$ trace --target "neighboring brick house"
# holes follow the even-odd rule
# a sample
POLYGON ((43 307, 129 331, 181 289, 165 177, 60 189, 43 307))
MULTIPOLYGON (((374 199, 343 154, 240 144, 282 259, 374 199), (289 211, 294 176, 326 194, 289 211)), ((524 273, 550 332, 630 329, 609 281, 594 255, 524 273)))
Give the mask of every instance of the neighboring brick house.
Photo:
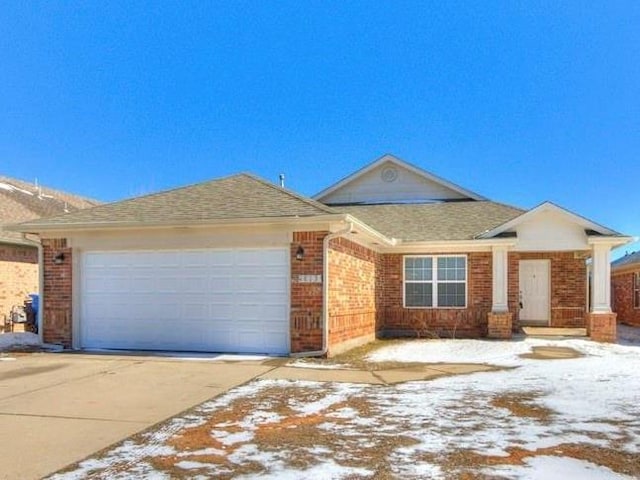
POLYGON ((616 318, 610 307, 609 251, 631 239, 548 202, 527 211, 492 201, 388 154, 309 199, 247 174, 243 174, 88 209, 60 217, 28 222, 12 228, 41 235, 44 249, 45 288, 44 340, 75 348, 251 352, 286 354, 331 355, 381 336, 420 335, 508 338, 521 324, 587 328, 593 339, 614 341, 616 318), (591 259, 591 299, 588 303, 587 259, 591 259))
POLYGON ((30 293, 39 293, 38 256, 38 239, 26 237, 19 233, 2 230, 3 225, 50 216, 58 215, 97 205, 95 201, 10 178, 0 176, 0 319, 9 314, 13 305, 21 305, 30 293))
POLYGON ((613 304, 618 315, 618 320, 622 323, 634 326, 640 326, 640 250, 626 255, 611 263, 612 288, 613 304))

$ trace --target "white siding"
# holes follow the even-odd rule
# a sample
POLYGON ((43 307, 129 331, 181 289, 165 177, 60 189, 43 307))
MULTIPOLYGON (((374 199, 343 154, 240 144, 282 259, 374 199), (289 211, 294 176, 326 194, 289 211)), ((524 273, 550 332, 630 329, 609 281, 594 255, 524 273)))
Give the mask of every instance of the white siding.
POLYGON ((467 197, 435 181, 428 179, 392 162, 387 162, 358 177, 324 197, 322 201, 329 204, 417 201, 462 199, 467 197), (397 175, 393 181, 388 182, 383 180, 383 172, 389 168, 394 168, 397 175))

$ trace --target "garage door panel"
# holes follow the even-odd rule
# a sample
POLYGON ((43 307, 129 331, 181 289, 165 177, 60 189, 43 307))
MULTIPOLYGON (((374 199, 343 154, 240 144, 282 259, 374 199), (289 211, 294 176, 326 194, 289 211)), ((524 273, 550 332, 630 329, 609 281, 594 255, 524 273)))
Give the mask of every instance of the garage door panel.
POLYGON ((219 250, 175 251, 88 252, 82 256, 81 291, 81 345, 86 348, 107 348, 268 353, 285 353, 289 351, 288 300, 288 249, 219 250))

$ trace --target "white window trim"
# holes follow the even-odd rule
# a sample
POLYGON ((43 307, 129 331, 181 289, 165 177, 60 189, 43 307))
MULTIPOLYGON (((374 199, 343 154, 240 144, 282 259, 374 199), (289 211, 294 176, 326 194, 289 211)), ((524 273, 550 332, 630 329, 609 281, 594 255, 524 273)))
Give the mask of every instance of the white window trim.
POLYGON ((634 272, 633 276, 632 291, 632 305, 634 309, 640 309, 640 305, 636 304, 636 300, 638 297, 638 292, 640 289, 640 272, 634 272))
POLYGON ((427 254, 421 255, 404 255, 402 265, 402 284, 403 308, 410 309, 455 309, 457 310, 466 309, 468 305, 468 280, 469 276, 468 265, 468 258, 467 254, 447 254, 431 255, 427 254), (465 277, 464 283, 465 285, 465 299, 464 306, 437 306, 437 283, 462 283, 462 281, 443 280, 437 281, 437 258, 443 258, 460 257, 464 257, 465 277), (433 276, 431 281, 410 281, 410 283, 432 283, 432 306, 406 306, 406 258, 432 258, 432 268, 433 276))

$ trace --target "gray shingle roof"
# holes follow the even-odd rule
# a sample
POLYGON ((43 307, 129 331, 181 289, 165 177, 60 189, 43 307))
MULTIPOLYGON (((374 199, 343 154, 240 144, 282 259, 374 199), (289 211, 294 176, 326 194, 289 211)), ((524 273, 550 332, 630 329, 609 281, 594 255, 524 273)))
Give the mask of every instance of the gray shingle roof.
POLYGON ((103 205, 69 214, 26 223, 23 227, 36 227, 42 226, 66 228, 75 225, 103 225, 134 224, 142 226, 149 224, 194 223, 230 219, 250 219, 270 217, 301 217, 337 213, 325 205, 283 189, 252 175, 243 173, 224 178, 126 200, 103 205))
POLYGON ((463 201, 459 202, 431 203, 427 204, 399 204, 344 206, 333 206, 334 210, 350 214, 387 236, 396 238, 406 242, 419 241, 437 241, 470 240, 483 232, 494 228, 522 214, 524 210, 491 201, 463 201))
POLYGON ((73 212, 100 204, 101 203, 95 200, 40 186, 9 177, 0 176, 0 243, 23 243, 22 237, 20 233, 1 230, 2 226, 36 219, 49 216, 60 215, 66 211, 73 212))
POLYGON ((613 269, 634 264, 640 264, 640 251, 636 251, 628 254, 612 262, 611 265, 613 269))

